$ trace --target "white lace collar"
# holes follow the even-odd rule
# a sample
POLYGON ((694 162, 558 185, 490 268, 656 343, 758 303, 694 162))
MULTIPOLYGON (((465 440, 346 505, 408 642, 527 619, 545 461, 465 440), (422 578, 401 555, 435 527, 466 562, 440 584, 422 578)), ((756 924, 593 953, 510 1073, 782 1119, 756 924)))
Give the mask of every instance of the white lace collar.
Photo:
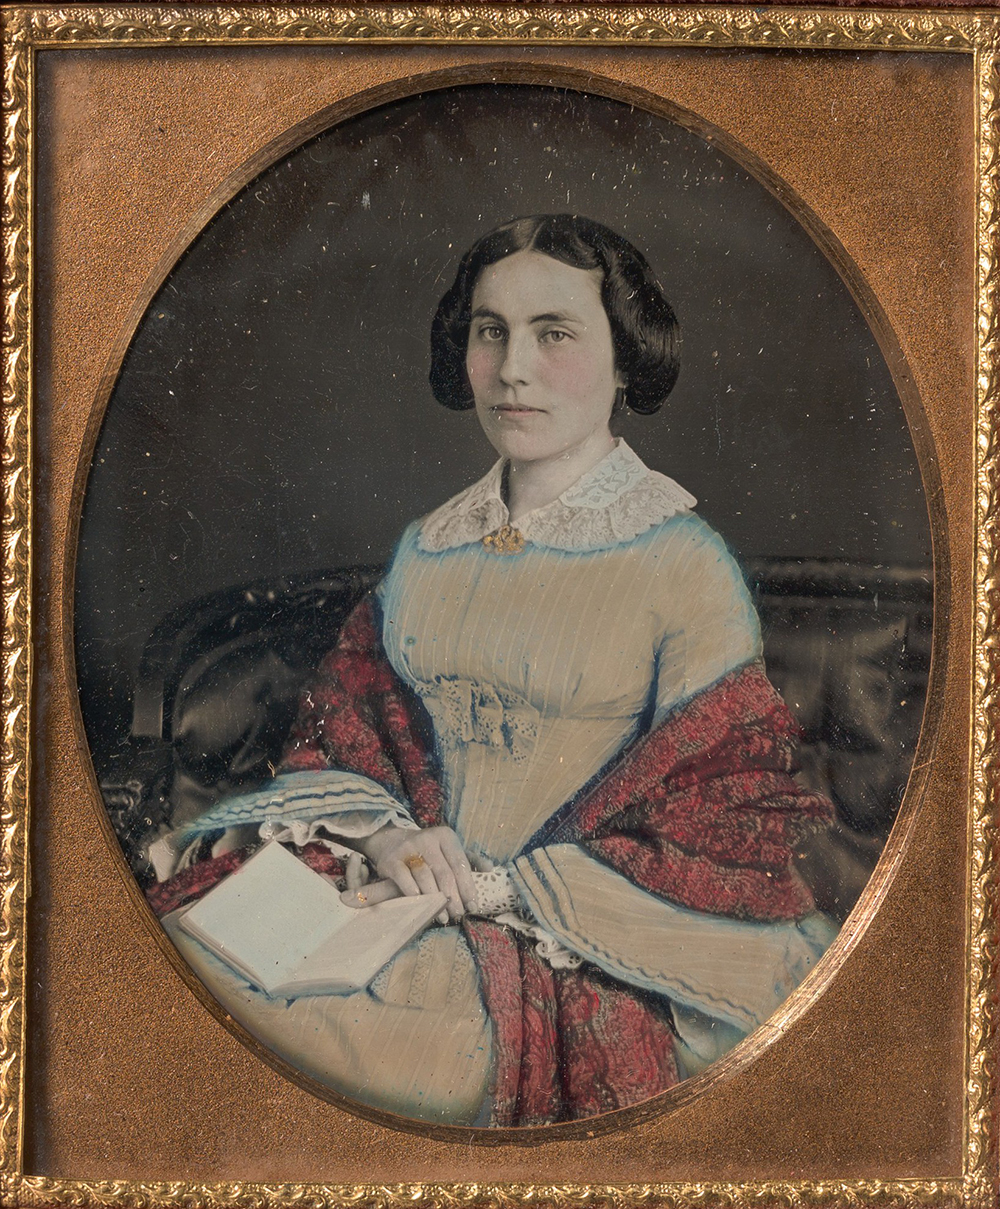
MULTIPOLYGON (((520 517, 516 527, 527 541, 540 546, 575 552, 604 549, 633 540, 653 526, 678 513, 691 509, 698 501, 671 478, 649 469, 621 438, 612 450, 557 499, 520 517)), ((509 512, 501 496, 504 461, 497 462, 486 476, 442 505, 422 521, 418 543, 425 552, 438 552, 478 541, 509 523, 509 512)))

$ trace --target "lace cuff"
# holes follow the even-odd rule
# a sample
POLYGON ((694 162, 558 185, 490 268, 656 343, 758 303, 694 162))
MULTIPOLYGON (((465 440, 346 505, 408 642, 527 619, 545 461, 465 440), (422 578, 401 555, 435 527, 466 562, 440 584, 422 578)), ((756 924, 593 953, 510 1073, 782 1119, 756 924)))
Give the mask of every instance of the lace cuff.
POLYGON ((474 914, 493 918, 497 922, 534 939, 536 952, 554 968, 561 969, 577 968, 582 963, 582 959, 529 917, 525 904, 518 892, 509 870, 503 867, 497 867, 487 872, 474 872, 472 876, 476 888, 477 908, 474 914))
POLYGON ((555 936, 522 915, 514 913, 505 913, 495 917, 497 922, 505 925, 520 933, 536 940, 535 949, 536 953, 555 969, 574 969, 583 964, 583 957, 563 945, 555 936))
POLYGON ((508 870, 502 867, 497 867, 486 872, 473 872, 472 877, 475 886, 477 907, 475 914, 480 916, 495 917, 503 913, 524 909, 523 905, 515 889, 508 870))

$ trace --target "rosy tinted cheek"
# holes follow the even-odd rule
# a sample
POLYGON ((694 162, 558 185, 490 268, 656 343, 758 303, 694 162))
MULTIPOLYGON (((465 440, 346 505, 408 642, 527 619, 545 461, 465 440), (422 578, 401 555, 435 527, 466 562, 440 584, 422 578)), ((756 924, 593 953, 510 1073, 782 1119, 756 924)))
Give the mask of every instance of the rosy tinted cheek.
POLYGON ((551 385, 558 385, 567 392, 578 395, 604 388, 613 378, 613 368, 608 358, 568 347, 548 360, 548 375, 551 385))
POLYGON ((466 362, 466 371, 470 381, 474 386, 477 382, 484 382, 492 372, 493 355, 487 350, 477 349, 468 351, 466 362))

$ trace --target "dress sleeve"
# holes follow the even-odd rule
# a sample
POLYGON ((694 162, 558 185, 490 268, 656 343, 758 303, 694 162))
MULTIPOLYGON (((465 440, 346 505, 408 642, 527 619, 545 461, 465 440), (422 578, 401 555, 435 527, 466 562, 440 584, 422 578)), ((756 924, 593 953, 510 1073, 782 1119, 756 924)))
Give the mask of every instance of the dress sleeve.
POLYGON ((660 558, 655 607, 660 637, 654 652, 654 728, 674 708, 736 668, 762 656, 759 622, 740 569, 721 538, 701 519, 689 514, 672 527, 660 558))
POLYGON ((568 948, 622 982, 663 995, 686 1010, 693 1030, 706 1019, 717 1022, 717 1036, 727 1036, 729 1045, 765 1021, 809 972, 837 932, 817 913, 795 922, 765 923, 728 919, 687 909, 648 893, 574 844, 556 844, 516 858, 512 874, 517 890, 536 920, 568 948))

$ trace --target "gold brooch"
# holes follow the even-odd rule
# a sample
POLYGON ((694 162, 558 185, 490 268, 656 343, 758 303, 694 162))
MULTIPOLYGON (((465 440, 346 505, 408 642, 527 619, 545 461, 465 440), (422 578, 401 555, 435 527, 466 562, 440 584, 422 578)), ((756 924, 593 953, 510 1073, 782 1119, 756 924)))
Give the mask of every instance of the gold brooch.
POLYGON ((482 545, 497 554, 506 555, 518 554, 523 551, 525 544, 525 539, 519 530, 509 524, 505 524, 495 532, 482 537, 482 545))

